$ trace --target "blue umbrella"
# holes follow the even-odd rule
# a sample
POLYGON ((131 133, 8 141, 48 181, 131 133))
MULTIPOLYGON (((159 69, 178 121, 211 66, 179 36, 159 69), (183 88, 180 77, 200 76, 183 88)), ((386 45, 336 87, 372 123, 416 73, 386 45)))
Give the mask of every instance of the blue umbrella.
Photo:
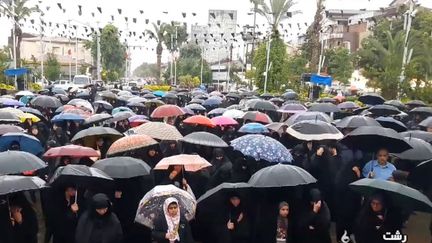
POLYGON ((22 96, 19 101, 25 104, 27 104, 31 101, 30 100, 34 98, 34 96, 30 96, 26 95, 27 96, 22 96))
POLYGON ((205 106, 217 106, 221 104, 222 103, 222 99, 218 98, 220 97, 214 96, 204 101, 202 105, 205 106))
POLYGON ((239 132, 243 133, 256 134, 268 133, 269 132, 268 128, 263 125, 259 123, 248 123, 244 125, 239 129, 239 132))
POLYGON ((165 92, 159 90, 152 93, 154 94, 154 95, 159 97, 163 97, 165 94, 165 92))
POLYGON ((26 105, 24 103, 17 100, 5 98, 0 98, 0 104, 2 104, 4 106, 12 106, 12 107, 14 106, 21 107, 26 105))
POLYGON ((114 108, 112 111, 112 115, 115 115, 116 113, 128 111, 129 112, 133 112, 130 108, 126 107, 116 107, 118 108, 114 108))
POLYGON ((52 122, 60 122, 69 121, 80 122, 84 122, 85 119, 82 117, 76 114, 68 113, 62 113, 53 117, 52 122))
POLYGON ((252 157, 256 160, 263 160, 274 163, 289 163, 293 160, 292 156, 289 151, 286 147, 276 140, 270 137, 262 135, 246 135, 231 141, 231 145, 233 149, 238 151, 242 153, 243 155, 252 157))
POLYGON ((21 133, 7 133, 0 137, 0 151, 3 152, 11 149, 11 145, 13 145, 13 143, 18 143, 20 147, 20 150, 23 151, 34 154, 34 155, 38 155, 43 154, 44 150, 39 140, 35 137, 27 134, 21 133))

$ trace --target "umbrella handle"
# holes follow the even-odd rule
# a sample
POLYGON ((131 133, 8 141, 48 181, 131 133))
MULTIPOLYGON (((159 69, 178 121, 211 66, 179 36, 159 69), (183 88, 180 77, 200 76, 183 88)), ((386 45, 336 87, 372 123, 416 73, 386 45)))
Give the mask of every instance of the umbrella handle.
POLYGON ((78 194, 78 190, 77 188, 75 195, 75 202, 77 205, 77 201, 78 197, 77 199, 78 194))
POLYGON ((9 195, 7 195, 6 198, 8 210, 9 216, 10 221, 11 219, 11 224, 13 224, 12 215, 12 213, 10 207, 9 195))

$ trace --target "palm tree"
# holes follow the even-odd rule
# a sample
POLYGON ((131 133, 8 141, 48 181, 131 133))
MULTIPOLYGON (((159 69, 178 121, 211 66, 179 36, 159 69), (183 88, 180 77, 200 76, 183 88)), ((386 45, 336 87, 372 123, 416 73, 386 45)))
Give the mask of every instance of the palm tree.
POLYGON ((22 35, 23 33, 20 26, 20 21, 21 21, 25 18, 29 17, 32 13, 36 12, 40 12, 40 9, 36 7, 28 7, 27 4, 30 0, 13 0, 12 4, 8 6, 8 8, 4 10, 4 12, 10 15, 14 15, 13 17, 15 28, 15 34, 17 39, 16 48, 16 53, 17 67, 21 67, 20 52, 22 39, 22 35), (13 3, 16 6, 12 6, 13 3))
POLYGON ((310 67, 313 71, 317 70, 319 61, 319 57, 321 52, 320 37, 321 27, 322 18, 323 20, 322 12, 324 9, 324 0, 317 0, 317 9, 315 14, 313 23, 309 27, 306 33, 306 42, 303 48, 305 50, 305 54, 310 60, 310 67))
POLYGON ((153 30, 146 30, 146 33, 156 40, 157 44, 156 50, 157 58, 157 75, 158 79, 160 79, 161 73, 161 60, 163 49, 164 38, 166 34, 166 29, 167 24, 163 23, 159 25, 154 23, 153 24, 153 30))
POLYGON ((258 5, 256 12, 266 18, 272 29, 272 37, 279 37, 278 27, 281 22, 289 17, 288 13, 291 7, 293 7, 296 3, 292 0, 268 0, 269 2, 262 0, 252 0, 253 3, 258 5))

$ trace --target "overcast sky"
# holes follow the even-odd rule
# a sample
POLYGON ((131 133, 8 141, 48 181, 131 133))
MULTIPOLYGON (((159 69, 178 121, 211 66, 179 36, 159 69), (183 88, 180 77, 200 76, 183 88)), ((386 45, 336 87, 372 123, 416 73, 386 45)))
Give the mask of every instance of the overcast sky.
MULTIPOLYGON (((195 24, 207 24, 208 14, 209 9, 237 10, 238 14, 238 25, 253 24, 253 16, 248 14, 253 6, 249 0, 134 0, 51 0, 30 0, 30 3, 39 4, 46 13, 44 17, 44 22, 65 23, 70 19, 74 21, 80 21, 76 25, 84 24, 96 27, 96 22, 100 21, 100 27, 111 21, 111 14, 115 19, 114 24, 123 30, 127 29, 140 33, 152 26, 145 24, 145 19, 149 19, 150 23, 159 20, 166 22, 176 21, 187 22, 189 26, 195 24), (62 8, 66 9, 66 13, 62 12, 56 4, 61 2, 62 8), (78 16, 78 5, 82 6, 82 16, 78 16), (127 26, 124 18, 126 15, 129 19, 129 23, 127 26), (102 15, 98 12, 97 7, 102 7, 102 15), (132 18, 137 18, 137 24, 132 23, 132 18), (122 14, 118 15, 118 8, 122 8, 122 14), (45 11, 47 6, 50 7, 49 11, 45 11), (186 13, 186 18, 183 17, 182 13, 186 13), (142 15, 139 10, 144 10, 142 15), (196 12, 196 17, 191 14, 196 12), (92 13, 95 13, 95 17, 92 17, 92 13)), ((376 9, 387 6, 393 0, 326 0, 326 9, 376 9)), ((155 62, 156 58, 156 54, 152 50, 157 44, 151 41, 145 42, 136 38, 133 38, 128 41, 134 45, 144 46, 141 49, 137 48, 131 51, 133 69, 143 62, 155 62)), ((311 23, 316 9, 316 0, 298 0, 292 10, 302 10, 301 14, 295 16, 285 22, 295 24, 300 23, 304 26, 304 23, 311 23)), ((2 26, 2 31, 0 31, 0 45, 6 45, 11 24, 9 20, 2 16, 0 19, 0 26, 2 26)), ((422 5, 432 8, 432 0, 419 0, 422 5)), ((302 27, 301 30, 292 28, 293 38, 297 36, 297 32, 303 33, 306 29, 306 27, 302 27)), ((260 17, 257 22, 261 25, 265 23, 264 19, 260 17)), ((24 28, 24 31, 36 31, 30 28, 24 28)), ((165 52, 163 58, 165 62, 168 56, 165 52)), ((44 33, 49 36, 52 33, 44 33)), ((242 31, 238 28, 237 32, 242 31)), ((38 18, 36 15, 32 18, 38 18)))

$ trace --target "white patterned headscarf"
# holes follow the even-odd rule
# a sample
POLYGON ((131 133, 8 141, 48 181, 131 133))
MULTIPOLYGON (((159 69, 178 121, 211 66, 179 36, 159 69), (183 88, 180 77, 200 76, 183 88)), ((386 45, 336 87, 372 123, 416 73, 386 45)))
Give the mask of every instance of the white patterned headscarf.
POLYGON ((177 199, 173 197, 170 197, 165 200, 163 209, 166 221, 167 221, 168 228, 168 232, 166 233, 170 233, 174 232, 175 234, 175 238, 170 239, 170 242, 180 241, 179 235, 178 232, 180 221, 180 209, 179 204, 177 199), (171 217, 168 211, 168 208, 170 204, 172 204, 173 203, 177 204, 178 208, 177 214, 173 217, 171 217))

